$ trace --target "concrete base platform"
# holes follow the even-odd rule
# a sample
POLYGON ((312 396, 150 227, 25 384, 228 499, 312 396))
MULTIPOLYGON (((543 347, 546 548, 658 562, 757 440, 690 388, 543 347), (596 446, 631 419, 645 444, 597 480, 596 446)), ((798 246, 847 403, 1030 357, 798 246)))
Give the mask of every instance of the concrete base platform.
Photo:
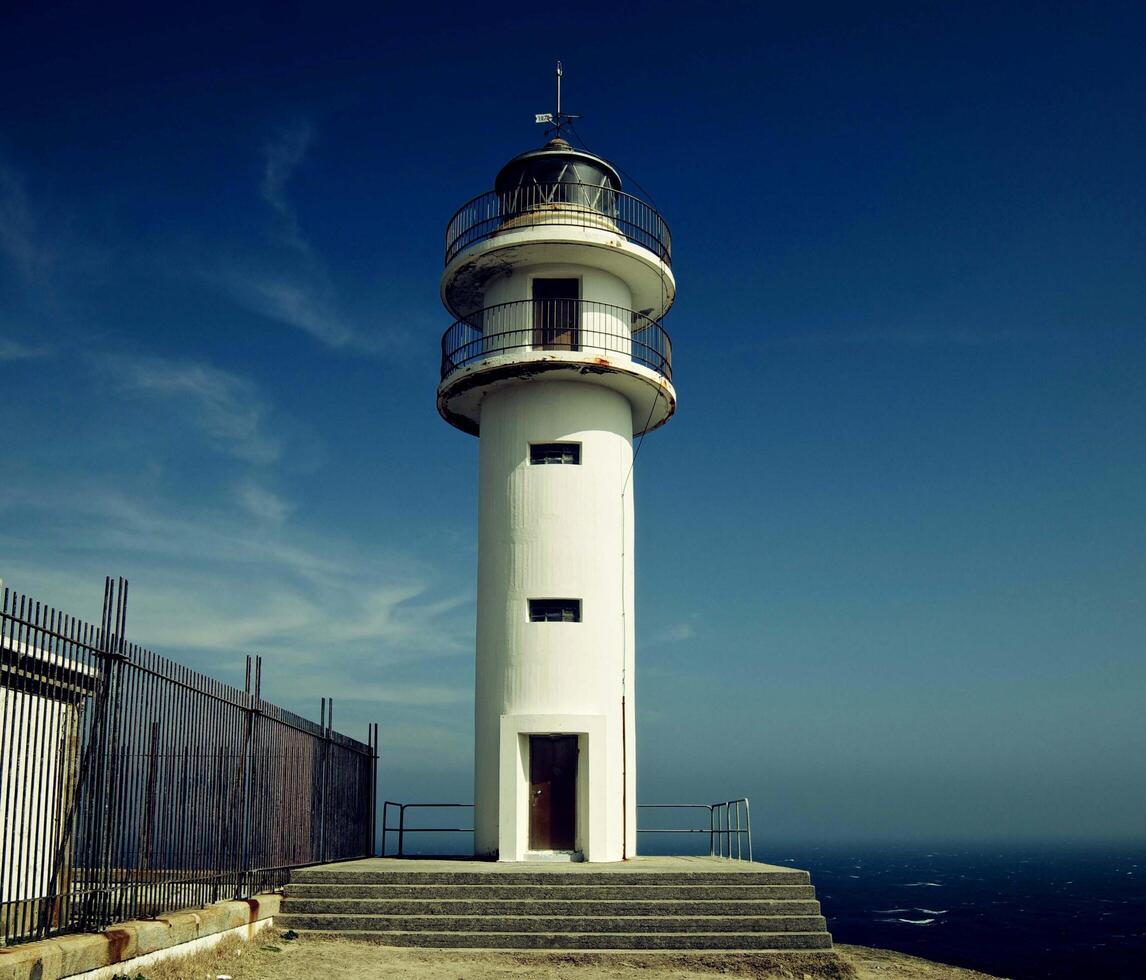
POLYGON ((584 864, 541 862, 502 863, 467 860, 378 858, 311 867, 296 871, 288 886, 278 924, 308 934, 358 939, 388 945, 439 948, 563 950, 716 950, 771 951, 831 949, 831 941, 807 872, 778 866, 705 857, 644 857, 625 862, 584 864))

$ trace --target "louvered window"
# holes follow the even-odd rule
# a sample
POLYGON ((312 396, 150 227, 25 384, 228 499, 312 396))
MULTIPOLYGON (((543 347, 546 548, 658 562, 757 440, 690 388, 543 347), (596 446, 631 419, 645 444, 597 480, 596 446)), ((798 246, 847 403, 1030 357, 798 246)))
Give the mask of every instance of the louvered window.
POLYGON ((579 465, 581 461, 581 443, 536 443, 530 445, 530 464, 556 464, 579 465))
POLYGON ((529 617, 531 622, 581 622, 581 599, 529 599, 529 617))

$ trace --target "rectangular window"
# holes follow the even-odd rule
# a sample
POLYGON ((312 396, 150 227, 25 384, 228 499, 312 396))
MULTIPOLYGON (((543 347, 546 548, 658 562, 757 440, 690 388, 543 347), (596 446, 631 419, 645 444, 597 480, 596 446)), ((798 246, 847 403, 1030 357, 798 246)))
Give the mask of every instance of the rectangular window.
POLYGON ((581 464, 581 443, 536 443, 530 445, 530 464, 556 464, 577 465, 581 464))
POLYGON ((563 599, 529 599, 529 617, 531 622, 581 622, 581 600, 575 599, 561 598, 563 599))

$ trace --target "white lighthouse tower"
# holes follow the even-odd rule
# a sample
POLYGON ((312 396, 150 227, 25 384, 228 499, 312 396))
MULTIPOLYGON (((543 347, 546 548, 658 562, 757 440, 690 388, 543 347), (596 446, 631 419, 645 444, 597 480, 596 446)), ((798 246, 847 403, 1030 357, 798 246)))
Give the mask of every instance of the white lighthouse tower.
POLYGON ((661 322, 675 298, 668 227, 650 204, 623 191, 619 172, 602 158, 574 148, 561 137, 560 64, 557 112, 537 118, 552 125, 553 140, 510 160, 495 177, 494 189, 465 204, 449 222, 440 297, 456 321, 444 334, 437 410, 453 426, 480 437, 475 742, 475 853, 509 862, 550 857, 614 862, 636 854, 633 441, 669 420, 675 409, 670 340, 661 322))

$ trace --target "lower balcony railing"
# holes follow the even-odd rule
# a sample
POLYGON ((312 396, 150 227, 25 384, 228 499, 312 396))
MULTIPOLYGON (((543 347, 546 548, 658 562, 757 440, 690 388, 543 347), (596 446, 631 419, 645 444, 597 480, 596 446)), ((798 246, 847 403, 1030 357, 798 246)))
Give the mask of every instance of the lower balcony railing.
POLYGON ((648 368, 671 380, 671 339, 660 322, 639 313, 611 304, 573 299, 550 299, 507 302, 477 311, 455 322, 443 335, 441 373, 442 380, 458 369, 494 356, 517 351, 561 351, 625 355, 635 364, 648 368))

